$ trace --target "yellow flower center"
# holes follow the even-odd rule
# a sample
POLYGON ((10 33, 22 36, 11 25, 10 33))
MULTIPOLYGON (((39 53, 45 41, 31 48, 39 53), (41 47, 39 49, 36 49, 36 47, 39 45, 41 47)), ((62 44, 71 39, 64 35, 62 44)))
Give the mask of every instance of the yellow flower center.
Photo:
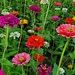
POLYGON ((47 70, 47 68, 45 67, 41 68, 44 70, 47 70))
POLYGON ((35 41, 38 41, 38 38, 35 38, 35 41))
POLYGON ((71 64, 67 66, 69 67, 67 68, 72 69, 73 66, 71 64))
POLYGON ((18 60, 21 62, 25 61, 25 58, 22 56, 20 56, 18 60))
POLYGON ((73 32, 75 30, 72 28, 68 28, 68 30, 69 32, 73 32))

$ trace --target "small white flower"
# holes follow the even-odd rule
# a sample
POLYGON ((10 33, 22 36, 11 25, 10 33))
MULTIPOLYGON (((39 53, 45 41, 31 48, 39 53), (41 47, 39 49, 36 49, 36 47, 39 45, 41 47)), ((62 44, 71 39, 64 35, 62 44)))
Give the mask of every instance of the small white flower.
POLYGON ((5 36, 2 32, 0 35, 0 38, 6 37, 5 36))
POLYGON ((26 32, 30 33, 34 33, 34 30, 29 30, 26 32))
POLYGON ((55 8, 55 10, 60 10, 60 8, 55 8))
POLYGON ((48 4, 48 0, 41 0, 40 3, 41 4, 48 4))
POLYGON ((71 1, 74 2, 75 2, 75 0, 71 1))
POLYGON ((62 12, 67 12, 69 10, 66 8, 62 8, 62 12))
POLYGON ((44 46, 48 48, 50 46, 48 42, 46 40, 44 43, 44 46))
POLYGON ((6 10, 8 9, 3 9, 1 13, 3 15, 11 14, 6 10))
POLYGON ((18 32, 11 32, 10 35, 11 38, 12 36, 15 40, 16 36, 18 39, 20 37, 20 33, 18 32))
POLYGON ((58 69, 60 70, 60 74, 63 75, 65 72, 66 71, 62 68, 58 69))

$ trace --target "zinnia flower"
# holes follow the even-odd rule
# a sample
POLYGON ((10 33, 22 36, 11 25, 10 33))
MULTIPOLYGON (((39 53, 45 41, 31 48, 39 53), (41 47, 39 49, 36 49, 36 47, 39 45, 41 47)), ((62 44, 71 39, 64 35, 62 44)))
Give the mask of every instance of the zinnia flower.
POLYGON ((17 15, 19 15, 19 12, 17 11, 12 10, 14 11, 10 12, 10 14, 17 15))
POLYGON ((40 3, 41 4, 48 4, 48 0, 41 0, 40 3))
POLYGON ((61 8, 55 8, 56 11, 61 10, 61 8))
POLYGON ((62 68, 58 69, 60 70, 60 74, 63 75, 65 72, 66 71, 62 68))
POLYGON ((54 2, 54 5, 56 6, 60 6, 63 5, 59 2, 54 2))
POLYGON ((35 27, 34 29, 35 31, 39 31, 43 29, 40 27, 35 27))
POLYGON ((41 12, 41 8, 40 7, 35 5, 31 5, 30 7, 29 5, 29 10, 32 10, 34 13, 34 15, 35 17, 37 12, 41 12))
POLYGON ((73 67, 70 63, 68 66, 69 69, 72 69, 73 67))
POLYGON ((1 33, 0 36, 0 38, 2 38, 6 36, 5 34, 1 33))
POLYGON ((1 13, 2 15, 6 15, 10 14, 7 9, 3 9, 1 13))
POLYGON ((66 17, 65 22, 69 24, 74 24, 74 20, 71 18, 67 18, 66 17))
POLYGON ((51 73, 52 66, 51 66, 47 68, 45 63, 44 65, 42 65, 44 64, 40 65, 40 68, 39 66, 37 70, 39 74, 40 75, 49 75, 49 73, 51 73))
POLYGON ((20 37, 20 33, 16 31, 17 32, 12 32, 10 33, 10 37, 13 37, 14 40, 17 36, 18 39, 20 37))
POLYGON ((30 60, 30 55, 24 52, 22 53, 17 54, 13 57, 12 62, 12 63, 20 66, 23 65, 25 66, 30 60))
POLYGON ((62 12, 67 12, 68 10, 68 8, 62 8, 62 12))
POLYGON ((72 12, 73 15, 75 15, 75 12, 72 12))
POLYGON ((75 21, 75 15, 72 19, 75 21))
POLYGON ((70 37, 75 38, 75 26, 70 24, 60 24, 62 25, 58 26, 56 30, 59 36, 60 35, 65 36, 67 38, 72 38, 70 37))
POLYGON ((37 62, 43 62, 44 60, 44 56, 40 54, 36 54, 35 53, 34 58, 37 62))
POLYGON ((60 17, 58 16, 52 16, 50 19, 54 21, 56 21, 60 20, 60 17))
POLYGON ((50 45, 46 40, 44 43, 44 45, 47 49, 50 45))
POLYGON ((13 28, 15 25, 19 25, 19 19, 15 16, 10 14, 8 15, 0 16, 0 26, 3 27, 6 25, 7 25, 13 28))
POLYGON ((28 24, 28 20, 26 19, 22 19, 24 20, 20 20, 20 24, 23 25, 24 24, 28 24))
POLYGON ((2 69, 0 69, 0 75, 6 75, 2 69))
POLYGON ((29 36, 26 43, 26 46, 30 48, 36 48, 37 49, 43 46, 44 46, 44 38, 43 38, 39 36, 31 35, 33 36, 29 36))
POLYGON ((34 30, 29 30, 26 32, 30 33, 34 33, 34 30))

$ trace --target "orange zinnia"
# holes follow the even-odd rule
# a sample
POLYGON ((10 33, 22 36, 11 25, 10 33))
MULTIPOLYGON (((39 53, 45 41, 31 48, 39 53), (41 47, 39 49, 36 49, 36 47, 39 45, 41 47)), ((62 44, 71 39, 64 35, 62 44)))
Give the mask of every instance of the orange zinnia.
POLYGON ((43 62, 44 60, 44 56, 39 54, 35 54, 34 57, 34 59, 38 62, 43 62))
POLYGON ((19 15, 19 12, 17 11, 12 10, 14 11, 10 12, 10 14, 17 15, 19 15))

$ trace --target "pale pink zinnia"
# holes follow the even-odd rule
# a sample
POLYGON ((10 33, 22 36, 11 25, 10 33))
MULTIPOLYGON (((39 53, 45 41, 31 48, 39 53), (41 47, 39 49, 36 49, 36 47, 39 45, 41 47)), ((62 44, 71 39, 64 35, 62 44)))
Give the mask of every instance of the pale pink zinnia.
POLYGON ((60 24, 62 25, 58 26, 56 30, 59 36, 60 35, 65 36, 67 38, 75 38, 75 26, 70 24, 60 24))
POLYGON ((22 65, 26 65, 30 60, 30 55, 24 52, 22 53, 17 54, 13 57, 12 62, 12 63, 20 66, 22 65))
POLYGON ((59 2, 54 2, 54 5, 56 6, 60 6, 63 5, 59 2))

